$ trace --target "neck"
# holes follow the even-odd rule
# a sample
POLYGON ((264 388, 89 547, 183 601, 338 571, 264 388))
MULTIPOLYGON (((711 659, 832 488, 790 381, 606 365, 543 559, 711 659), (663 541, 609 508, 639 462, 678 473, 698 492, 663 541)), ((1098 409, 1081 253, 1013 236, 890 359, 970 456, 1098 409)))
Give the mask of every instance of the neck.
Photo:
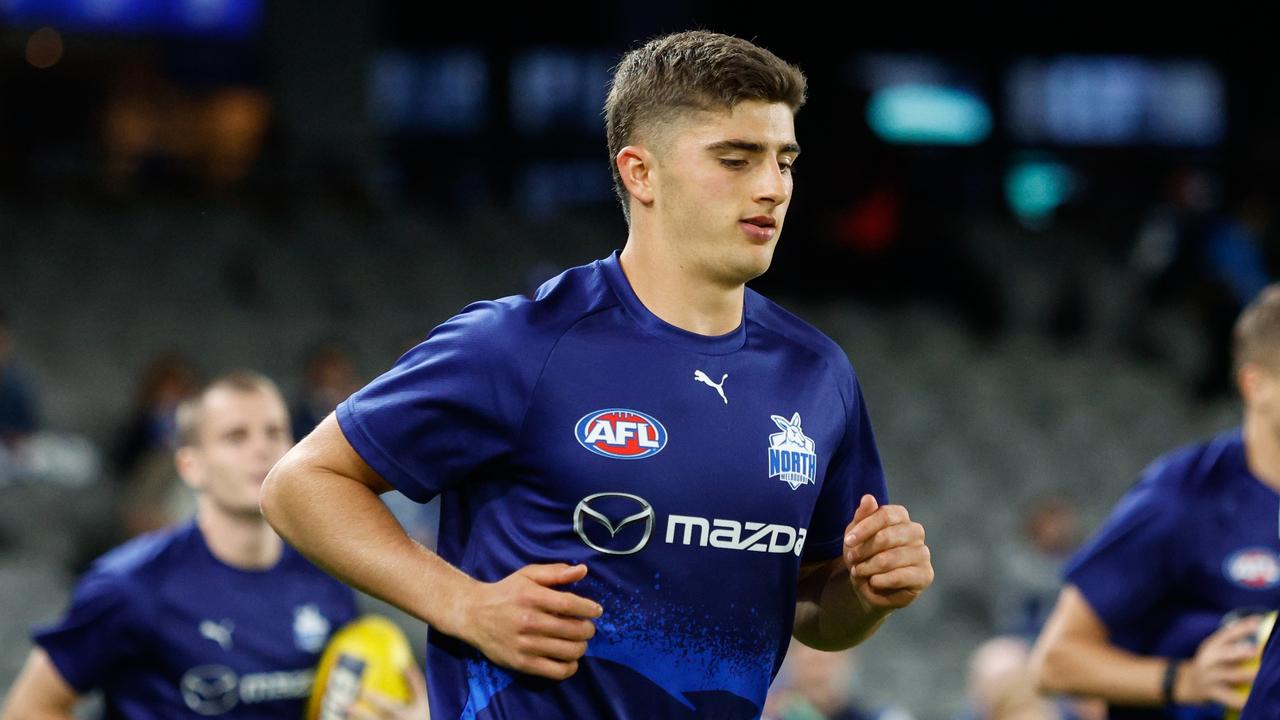
POLYGON ((1243 429, 1244 444, 1247 463, 1250 471, 1263 483, 1280 493, 1280 441, 1265 422, 1255 414, 1246 410, 1243 429))
POLYGON ((620 256, 621 267, 634 292, 645 307, 664 322, 687 331, 708 336, 724 335, 737 329, 742 321, 745 286, 741 284, 723 284, 709 278, 686 259, 678 257, 660 242, 637 242, 633 233, 629 238, 620 256))
POLYGON ((262 516, 239 516, 221 510, 213 506, 208 497, 200 497, 196 521, 208 547, 215 557, 228 565, 245 570, 258 570, 270 568, 278 562, 283 549, 283 542, 262 516))

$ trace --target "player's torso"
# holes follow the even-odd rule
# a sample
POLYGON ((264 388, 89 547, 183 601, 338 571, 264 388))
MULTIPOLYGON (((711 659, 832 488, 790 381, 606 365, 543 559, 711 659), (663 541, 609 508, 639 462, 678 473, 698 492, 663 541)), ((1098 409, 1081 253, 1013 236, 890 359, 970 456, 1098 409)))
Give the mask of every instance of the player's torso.
MULTIPOLYGON (((797 575, 809 525, 829 461, 845 431, 845 405, 829 368, 813 353, 762 331, 749 334, 742 350, 720 355, 691 352, 639 332, 619 334, 617 322, 606 313, 581 323, 557 343, 535 388, 507 480, 477 487, 463 569, 492 581, 529 562, 585 562, 590 574, 572 590, 600 602, 605 609, 587 653, 601 685, 628 683, 618 694, 620 705, 634 711, 637 687, 692 708, 688 693, 716 692, 761 699, 789 636, 797 575)), ((707 700, 714 703, 738 702, 726 696, 707 700)))
POLYGON ((1280 497, 1250 478, 1232 477, 1226 492, 1217 497, 1206 497, 1201 511, 1190 513, 1180 530, 1181 538, 1176 554, 1181 560, 1174 592, 1178 611, 1158 649, 1167 653, 1188 654, 1231 613, 1280 607, 1280 497))
POLYGON ((123 668, 107 694, 108 705, 117 708, 121 717, 173 717, 297 718, 309 693, 319 655, 332 632, 352 618, 354 607, 349 591, 315 571, 300 571, 296 566, 288 570, 250 573, 196 564, 156 579, 152 621, 140 632, 136 661, 123 668))

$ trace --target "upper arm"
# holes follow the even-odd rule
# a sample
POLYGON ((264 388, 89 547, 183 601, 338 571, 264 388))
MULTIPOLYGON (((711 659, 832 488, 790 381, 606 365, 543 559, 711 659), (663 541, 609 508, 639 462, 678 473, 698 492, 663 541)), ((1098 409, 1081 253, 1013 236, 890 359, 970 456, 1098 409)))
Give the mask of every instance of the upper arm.
POLYGON ((461 486, 483 466, 500 463, 510 455, 527 409, 531 388, 543 365, 537 342, 542 336, 533 331, 524 315, 508 302, 477 303, 433 330, 426 340, 405 353, 394 366, 341 403, 335 411, 336 423, 351 448, 388 484, 415 501, 426 502, 443 491, 461 486))
POLYGON ((1176 581, 1174 554, 1178 552, 1179 515, 1186 502, 1178 493, 1173 478, 1162 478, 1160 469, 1146 476, 1125 494, 1101 528, 1067 563, 1063 576, 1079 600, 1107 630, 1112 631, 1129 626, 1146 615, 1155 604, 1159 603, 1176 581))
POLYGON ((347 438, 337 420, 335 413, 330 413, 317 427, 292 449, 282 462, 287 461, 286 470, 318 472, 341 476, 357 481, 379 495, 394 488, 360 456, 347 438))
POLYGON ((805 586, 807 581, 814 577, 814 573, 827 567, 831 564, 831 560, 815 560, 803 562, 800 567, 798 579, 801 589, 805 586))
POLYGON ((1072 672, 1063 668, 1075 668, 1092 663, 1095 655, 1091 650, 1107 647, 1110 643, 1107 628, 1083 594, 1073 585, 1068 584, 1060 591, 1058 599, 1036 640, 1029 659, 1031 672, 1038 686, 1045 692, 1062 692, 1071 690, 1070 683, 1064 684, 1072 672))
POLYGON ((1068 584, 1061 590, 1056 604, 1041 633, 1040 642, 1051 645, 1066 640, 1107 643, 1109 635, 1107 628, 1083 594, 1074 585, 1068 584))
POLYGON ((43 649, 36 645, 31 652, 26 663, 10 690, 7 701, 0 716, 0 720, 26 720, 30 718, 69 717, 79 695, 62 675, 43 649))
POLYGON ((808 529, 803 558, 807 561, 824 561, 841 556, 845 533, 863 495, 872 494, 880 505, 888 504, 887 490, 879 453, 861 390, 846 360, 843 381, 845 386, 844 429, 840 442, 831 457, 808 529))

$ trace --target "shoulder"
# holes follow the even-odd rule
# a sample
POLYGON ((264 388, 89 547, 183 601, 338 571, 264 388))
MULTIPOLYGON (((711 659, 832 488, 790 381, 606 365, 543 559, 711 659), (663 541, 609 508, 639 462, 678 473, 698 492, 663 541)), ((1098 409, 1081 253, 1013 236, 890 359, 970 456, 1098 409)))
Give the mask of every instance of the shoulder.
POLYGON ((856 373, 848 356, 841 346, 823 332, 770 299, 749 288, 745 292, 749 318, 752 323, 783 341, 798 352, 806 354, 827 368, 839 386, 847 401, 851 401, 859 391, 856 373))
POLYGON ((570 268, 543 283, 532 296, 516 295, 471 303, 454 316, 431 331, 426 342, 417 347, 426 350, 431 346, 452 345, 459 351, 496 361, 509 361, 513 355, 502 353, 519 352, 518 357, 526 357, 533 349, 548 348, 581 319, 617 304, 617 299, 611 294, 597 262, 570 268))
POLYGON ((1244 458, 1243 444, 1239 429, 1223 433, 1211 438, 1182 446, 1159 456, 1146 467, 1139 484, 1161 494, 1186 496, 1219 489, 1223 481, 1228 481, 1232 472, 1243 468, 1244 458))
POLYGON ((188 521, 179 525, 145 534, 132 539, 99 557, 77 582, 73 597, 77 604, 97 606, 103 610, 128 607, 136 609, 147 606, 153 592, 173 569, 181 566, 191 558, 188 551, 195 523, 188 521))
POLYGON ((141 535, 130 540, 99 557, 89 570, 103 576, 147 580, 162 572, 173 563, 183 559, 184 551, 192 542, 192 533, 197 532, 194 521, 188 520, 177 525, 141 535))

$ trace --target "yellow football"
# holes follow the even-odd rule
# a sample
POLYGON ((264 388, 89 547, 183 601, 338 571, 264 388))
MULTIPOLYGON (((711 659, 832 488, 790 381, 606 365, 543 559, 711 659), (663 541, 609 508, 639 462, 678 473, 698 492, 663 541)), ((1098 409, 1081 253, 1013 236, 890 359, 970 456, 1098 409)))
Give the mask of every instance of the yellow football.
POLYGON ((346 625, 331 638, 320 660, 306 711, 306 720, 345 720, 349 709, 365 688, 400 702, 408 703, 411 691, 404 674, 413 666, 412 649, 403 632, 391 621, 381 616, 366 615, 346 625))
MULTIPOLYGON (((1254 656, 1244 662, 1243 666, 1256 671, 1260 665, 1262 652, 1268 641, 1277 621, 1277 611, 1271 611, 1262 616, 1261 622, 1255 635, 1251 640, 1257 650, 1254 656)), ((1236 686, 1242 698, 1247 698, 1252 683, 1236 686)), ((1228 710, 1224 715, 1224 720, 1239 720, 1240 711, 1228 710)))

